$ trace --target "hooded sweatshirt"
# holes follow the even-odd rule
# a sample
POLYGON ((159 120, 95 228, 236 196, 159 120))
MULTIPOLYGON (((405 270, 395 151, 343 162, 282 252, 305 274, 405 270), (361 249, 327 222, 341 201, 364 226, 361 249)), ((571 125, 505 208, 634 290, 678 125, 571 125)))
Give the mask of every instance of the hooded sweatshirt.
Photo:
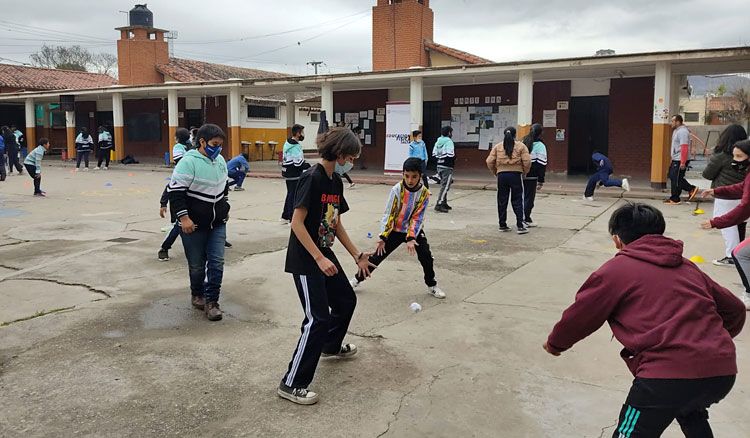
POLYGON ((198 226, 198 230, 205 229, 211 229, 227 222, 230 207, 227 200, 228 188, 227 167, 224 158, 220 155, 213 161, 196 150, 189 150, 175 167, 167 190, 172 214, 179 219, 186 215, 198 226))
POLYGON ((297 140, 293 138, 288 138, 283 147, 282 160, 282 177, 289 180, 298 180, 304 170, 310 167, 309 163, 306 163, 302 147, 297 140))
POLYGON ((629 244, 589 277, 577 293, 574 303, 566 310, 548 338, 548 344, 553 351, 564 351, 594 332, 606 321, 617 339, 624 347, 620 354, 634 376, 645 378, 668 379, 696 379, 737 374, 735 348, 732 338, 739 334, 745 322, 746 311, 742 302, 729 291, 716 283, 691 262, 682 256, 683 243, 660 235, 647 235, 629 244))
POLYGON ((613 173, 613 167, 610 160, 604 154, 598 153, 593 153, 592 156, 592 160, 595 164, 598 172, 608 172, 609 174, 613 173))
POLYGON ((437 140, 433 150, 433 156, 437 158, 437 166, 440 167, 455 168, 455 147, 450 137, 442 136, 437 140))
POLYGON ((91 136, 89 135, 85 137, 79 133, 75 140, 75 144, 77 151, 84 152, 89 151, 92 149, 94 142, 91 136))
POLYGON ((750 174, 747 174, 744 181, 730 186, 715 187, 714 197, 721 199, 741 200, 740 204, 732 210, 722 216, 714 218, 710 222, 712 227, 721 229, 744 223, 750 216, 750 174))
POLYGON ((409 157, 419 158, 423 161, 428 162, 427 150, 424 141, 411 141, 409 148, 409 157))

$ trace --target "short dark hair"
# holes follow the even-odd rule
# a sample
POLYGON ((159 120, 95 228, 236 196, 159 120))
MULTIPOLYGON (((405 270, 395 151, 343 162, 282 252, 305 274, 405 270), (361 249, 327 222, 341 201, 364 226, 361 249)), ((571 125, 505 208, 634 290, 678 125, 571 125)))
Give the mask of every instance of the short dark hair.
POLYGON ((403 168, 403 172, 412 171, 418 171, 422 175, 422 168, 423 162, 420 158, 414 157, 410 157, 404 161, 403 168))
POLYGON ((610 218, 609 223, 609 231, 611 235, 619 237, 624 244, 628 244, 646 235, 661 235, 665 232, 666 224, 662 213, 656 208, 650 205, 642 203, 629 203, 617 209, 610 218))
POLYGON ((739 149, 743 152, 748 155, 750 155, 750 140, 741 140, 743 141, 739 141, 734 144, 734 148, 738 148, 739 149))
POLYGON ((292 127, 291 132, 292 136, 294 136, 298 134, 304 130, 305 129, 304 126, 303 126, 299 124, 294 124, 292 127))
POLYGON ((675 120, 676 121, 682 124, 683 122, 683 117, 681 115, 677 114, 672 116, 675 120))
POLYGON ((205 124, 200 127, 197 132, 195 136, 195 144, 198 149, 200 146, 200 139, 203 139, 207 142, 214 138, 220 138, 226 141, 226 136, 222 129, 218 126, 214 124, 205 124))
POLYGON ((441 129, 441 135, 446 137, 451 135, 453 131, 453 128, 450 126, 443 126, 441 129))
POLYGON ((49 139, 45 138, 40 138, 39 141, 39 145, 44 145, 49 143, 49 139))
POLYGON ((415 138, 421 134, 422 134, 422 131, 420 130, 415 130, 412 132, 412 136, 415 138))
POLYGON ((185 128, 178 128, 175 133, 175 136, 180 144, 187 144, 189 140, 190 134, 190 132, 185 128))
POLYGON ((320 156, 327 161, 335 161, 341 156, 358 156, 361 151, 361 144, 360 140, 356 134, 348 128, 344 127, 335 127, 317 136, 317 145, 320 156))
POLYGON ((242 156, 246 159, 244 160, 248 160, 249 162, 250 157, 249 159, 249 154, 247 153, 242 153, 242 156))

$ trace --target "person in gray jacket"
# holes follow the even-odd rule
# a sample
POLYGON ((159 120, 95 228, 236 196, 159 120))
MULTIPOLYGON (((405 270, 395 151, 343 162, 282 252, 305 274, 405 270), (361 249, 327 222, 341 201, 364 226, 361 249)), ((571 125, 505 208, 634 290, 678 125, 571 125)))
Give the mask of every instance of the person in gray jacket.
MULTIPOLYGON (((744 181, 746 174, 732 167, 733 157, 732 153, 735 143, 747 139, 748 135, 743 127, 737 124, 731 124, 720 135, 713 153, 702 175, 705 178, 712 181, 711 188, 729 186, 744 181)), ((720 266, 734 266, 732 252, 739 243, 745 239, 745 223, 720 230, 725 241, 726 254, 724 258, 714 260, 713 264, 720 266)), ((740 200, 720 199, 714 199, 713 218, 724 215, 739 205, 740 200)))

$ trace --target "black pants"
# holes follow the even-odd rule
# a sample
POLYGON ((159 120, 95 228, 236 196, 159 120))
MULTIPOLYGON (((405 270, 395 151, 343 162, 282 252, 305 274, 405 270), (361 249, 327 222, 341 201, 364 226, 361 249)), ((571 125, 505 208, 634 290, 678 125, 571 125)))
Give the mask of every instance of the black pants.
POLYGON ((98 151, 98 162, 97 167, 101 167, 103 161, 105 162, 105 166, 109 168, 110 160, 110 149, 101 149, 101 147, 98 151))
POLYGON ((7 177, 5 164, 6 156, 4 152, 0 152, 0 181, 4 181, 7 177))
POLYGON ((286 182, 287 192, 284 206, 281 218, 287 220, 291 221, 293 215, 294 207, 294 202, 296 195, 296 190, 298 182, 298 179, 291 180, 287 179, 286 182))
POLYGON ((501 172, 497 174, 498 182, 498 188, 497 199, 499 222, 500 227, 507 227, 507 210, 509 198, 517 220, 517 226, 523 229, 524 213, 524 186, 522 172, 501 172))
POLYGON ((671 186, 671 192, 670 201, 679 202, 682 191, 686 191, 689 193, 696 187, 689 183, 685 178, 686 169, 680 169, 680 161, 672 161, 668 171, 668 176, 671 186))
POLYGON ((699 379, 648 379, 636 377, 621 411, 616 429, 613 434, 613 438, 648 438, 659 437, 673 420, 677 420, 686 438, 709 438, 714 437, 708 422, 708 407, 724 398, 733 387, 736 375, 699 379))
POLYGON ((301 329, 301 336, 282 382, 290 388, 307 388, 313 378, 321 353, 339 353, 356 305, 356 296, 342 268, 336 263, 339 270, 336 275, 328 277, 321 272, 313 275, 293 275, 298 294, 305 314, 301 329))
POLYGON ((79 168, 81 163, 82 158, 84 158, 85 162, 85 167, 88 168, 89 166, 89 158, 90 150, 78 150, 77 153, 77 161, 76 168, 79 168))
POLYGON ((166 250, 170 250, 176 240, 180 235, 181 228, 179 221, 174 221, 173 226, 164 240, 161 246, 162 249, 166 250))
POLYGON ((533 222, 531 217, 531 213, 534 207, 536 194, 538 183, 538 177, 525 177, 523 182, 524 186, 524 222, 530 223, 533 222))
MULTIPOLYGON (((418 259, 423 268, 425 284, 430 287, 437 285, 433 264, 434 262, 426 236, 422 229, 416 236, 416 250, 418 259)), ((396 249, 402 244, 406 242, 406 233, 391 232, 388 237, 385 243, 385 252, 382 256, 375 254, 369 257, 369 261, 374 265, 378 266, 396 249)), ((366 279, 358 273, 356 277, 359 282, 363 281, 366 279)))
POLYGON ((41 192, 40 186, 41 182, 41 174, 39 174, 37 178, 36 175, 36 166, 28 164, 25 164, 25 166, 29 176, 33 179, 34 187, 34 194, 42 193, 41 192))
POLYGON ((347 180, 349 184, 352 184, 353 182, 348 173, 343 173, 341 176, 347 180))
POLYGON ((20 162, 18 154, 18 151, 8 151, 8 169, 11 174, 15 167, 19 174, 23 172, 23 167, 20 162))

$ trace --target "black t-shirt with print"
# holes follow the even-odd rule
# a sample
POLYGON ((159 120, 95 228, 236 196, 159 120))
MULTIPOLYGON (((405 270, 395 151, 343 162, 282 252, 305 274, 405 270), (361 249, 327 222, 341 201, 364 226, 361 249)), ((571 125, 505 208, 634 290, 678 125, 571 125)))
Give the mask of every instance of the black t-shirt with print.
MULTIPOLYGON (((339 215, 347 212, 349 208, 343 196, 343 184, 339 175, 335 173, 330 179, 322 165, 316 165, 302 174, 298 182, 294 204, 294 208, 304 207, 308 212, 304 222, 307 232, 323 254, 340 268, 339 264, 332 249, 339 220, 339 215)), ((306 275, 313 274, 321 274, 320 270, 312 255, 306 250, 292 230, 286 257, 285 271, 290 273, 306 275)))

